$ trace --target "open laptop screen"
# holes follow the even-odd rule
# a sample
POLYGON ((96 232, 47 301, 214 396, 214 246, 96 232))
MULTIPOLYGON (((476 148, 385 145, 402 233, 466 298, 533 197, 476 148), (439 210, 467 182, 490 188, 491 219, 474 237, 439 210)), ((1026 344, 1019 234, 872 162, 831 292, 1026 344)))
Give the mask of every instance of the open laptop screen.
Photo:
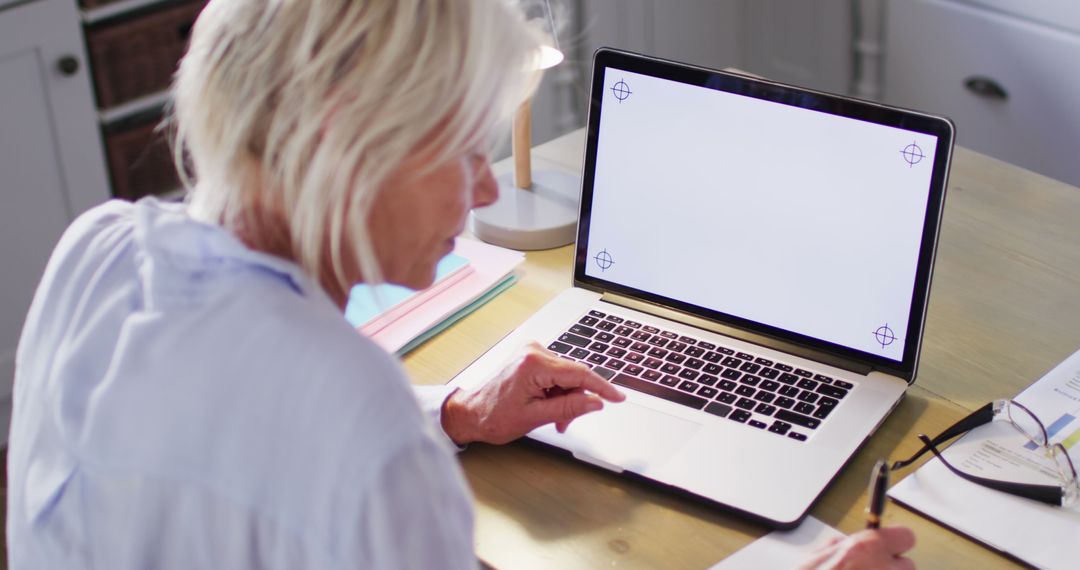
POLYGON ((847 349, 896 364, 904 362, 910 337, 920 335, 930 266, 919 276, 920 262, 926 235, 933 244, 942 195, 934 192, 936 153, 948 154, 952 138, 895 124, 885 112, 869 118, 846 106, 870 105, 716 73, 685 80, 624 69, 613 64, 596 68, 594 95, 602 84, 602 101, 594 102, 595 123, 587 167, 579 261, 585 280, 612 285, 713 317, 717 316, 795 340, 812 339, 822 347, 847 349))

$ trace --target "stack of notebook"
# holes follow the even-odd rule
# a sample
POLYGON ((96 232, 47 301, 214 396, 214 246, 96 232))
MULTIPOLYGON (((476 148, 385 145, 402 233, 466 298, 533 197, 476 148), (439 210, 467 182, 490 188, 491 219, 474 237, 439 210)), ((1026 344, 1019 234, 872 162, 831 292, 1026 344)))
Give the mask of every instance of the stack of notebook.
POLYGON ((438 263, 435 284, 421 292, 390 284, 371 286, 362 283, 352 289, 345 313, 346 319, 363 334, 371 338, 388 351, 403 355, 479 307, 512 285, 517 280, 513 270, 525 257, 522 253, 459 237, 453 252, 438 263))

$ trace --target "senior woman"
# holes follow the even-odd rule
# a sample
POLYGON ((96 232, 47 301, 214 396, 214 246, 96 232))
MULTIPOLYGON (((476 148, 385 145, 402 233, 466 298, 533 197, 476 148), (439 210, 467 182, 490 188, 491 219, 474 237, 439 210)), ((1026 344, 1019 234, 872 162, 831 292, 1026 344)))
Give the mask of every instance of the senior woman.
MULTIPOLYGON (((27 319, 17 356, 14 415, 9 456, 8 546, 12 568, 461 568, 474 566, 471 499, 453 455, 455 444, 510 441, 547 422, 563 429, 575 418, 624 396, 583 366, 557 359, 535 346, 478 392, 412 391, 398 362, 349 326, 341 315, 352 284, 386 281, 420 289, 432 283, 437 260, 449 252, 469 210, 497 199, 485 150, 498 123, 527 95, 531 80, 525 72, 538 42, 520 13, 501 0, 212 0, 198 20, 173 88, 177 151, 189 188, 185 204, 109 202, 79 217, 62 237, 47 267, 27 319)), ((880 536, 863 540, 884 553, 880 536)))

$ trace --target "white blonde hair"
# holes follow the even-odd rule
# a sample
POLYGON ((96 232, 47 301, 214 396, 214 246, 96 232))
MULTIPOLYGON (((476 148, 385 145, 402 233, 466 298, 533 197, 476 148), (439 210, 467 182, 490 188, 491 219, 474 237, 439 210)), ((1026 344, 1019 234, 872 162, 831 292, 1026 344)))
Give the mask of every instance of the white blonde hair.
POLYGON ((198 19, 174 83, 171 118, 176 162, 188 190, 189 207, 194 216, 226 225, 264 224, 287 245, 289 255, 314 278, 329 268, 343 291, 348 291, 347 261, 360 270, 366 281, 380 281, 381 273, 368 233, 368 217, 374 198, 389 174, 414 152, 430 154, 432 166, 489 143, 502 120, 535 88, 537 77, 525 71, 541 38, 507 0, 212 0, 198 19), (274 213, 273 220, 251 220, 260 213, 274 213))

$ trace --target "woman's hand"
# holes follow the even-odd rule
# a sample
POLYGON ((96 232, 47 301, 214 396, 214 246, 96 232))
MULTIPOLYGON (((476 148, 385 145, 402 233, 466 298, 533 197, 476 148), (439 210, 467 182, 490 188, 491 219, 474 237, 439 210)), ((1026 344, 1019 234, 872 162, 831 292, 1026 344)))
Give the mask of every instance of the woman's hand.
POLYGON ((442 424, 445 432, 458 445, 479 442, 498 444, 510 442, 545 424, 554 423, 562 433, 572 421, 582 415, 602 409, 603 401, 620 402, 626 398, 620 391, 582 364, 555 356, 536 343, 531 343, 521 356, 476 392, 466 393, 459 390, 451 394, 443 405, 442 424))
POLYGON ((837 570, 880 569, 913 570, 915 566, 914 562, 900 555, 912 548, 915 543, 915 534, 907 527, 890 527, 876 530, 863 530, 846 537, 838 537, 831 540, 819 549, 801 566, 801 570, 833 569, 837 570))

